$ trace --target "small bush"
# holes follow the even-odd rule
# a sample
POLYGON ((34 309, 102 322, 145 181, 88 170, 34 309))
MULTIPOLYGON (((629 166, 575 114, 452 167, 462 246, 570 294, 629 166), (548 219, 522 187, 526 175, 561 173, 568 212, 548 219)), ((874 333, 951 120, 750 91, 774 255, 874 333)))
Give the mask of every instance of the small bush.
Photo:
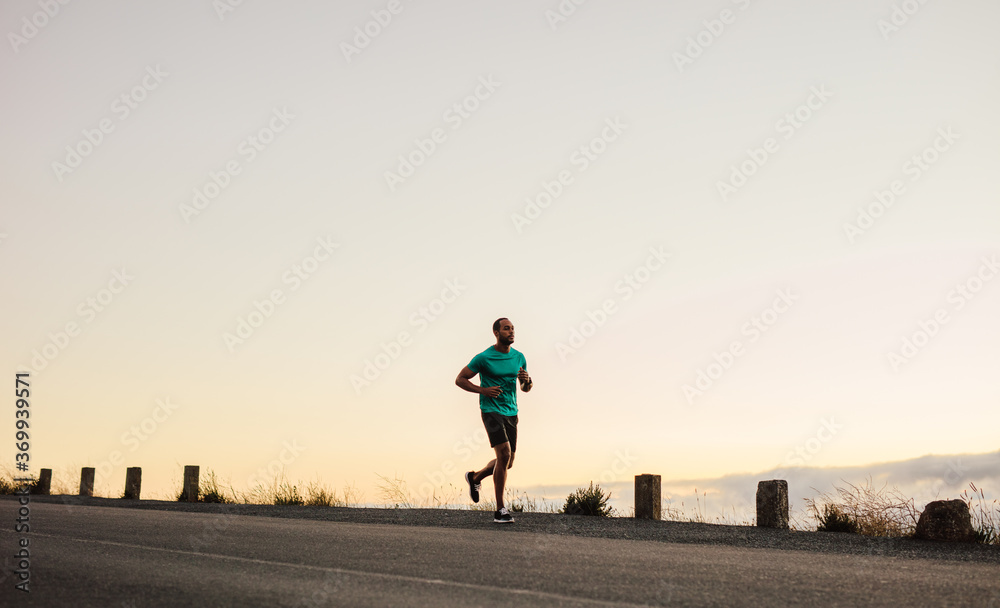
POLYGON ((816 531, 858 533, 858 528, 857 522, 852 519, 848 514, 842 512, 837 505, 829 504, 824 505, 823 513, 816 531))
POLYGON ((567 497, 562 513, 574 515, 583 515, 607 517, 612 515, 613 509, 606 504, 611 497, 611 492, 606 493, 599 487, 590 482, 589 488, 579 488, 567 497))

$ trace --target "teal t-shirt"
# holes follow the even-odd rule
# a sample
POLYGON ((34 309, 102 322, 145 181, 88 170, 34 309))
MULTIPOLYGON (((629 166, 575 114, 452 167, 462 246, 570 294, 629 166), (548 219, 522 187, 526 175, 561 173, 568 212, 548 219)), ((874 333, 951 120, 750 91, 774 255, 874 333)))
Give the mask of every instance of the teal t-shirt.
POLYGON ((518 371, 522 367, 526 368, 526 360, 522 353, 511 347, 506 355, 496 350, 493 345, 475 356, 467 366, 470 370, 479 374, 481 387, 499 386, 503 391, 497 398, 491 398, 484 394, 480 394, 480 407, 483 412, 495 412, 508 416, 517 416, 516 388, 518 371))

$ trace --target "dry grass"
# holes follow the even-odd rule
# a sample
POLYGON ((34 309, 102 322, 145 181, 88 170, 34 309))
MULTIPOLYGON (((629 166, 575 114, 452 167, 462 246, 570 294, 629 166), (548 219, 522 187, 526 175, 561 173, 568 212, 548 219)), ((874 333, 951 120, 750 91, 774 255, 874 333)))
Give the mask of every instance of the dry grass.
POLYGON ((982 543, 1000 545, 1000 500, 995 499, 991 502, 986 500, 983 490, 976 487, 975 483, 970 483, 971 496, 968 489, 964 490, 961 497, 969 506, 973 526, 977 533, 977 540, 982 543))
POLYGON ((731 508, 731 513, 723 512, 720 516, 716 516, 713 523, 724 525, 739 526, 754 526, 756 522, 752 519, 747 519, 746 515, 739 515, 736 511, 734 504, 731 508))
POLYGON ((14 495, 19 488, 21 484, 18 484, 13 481, 13 477, 8 471, 4 471, 3 475, 0 478, 0 495, 14 495))
POLYGON ((447 488, 440 486, 431 490, 430 496, 427 497, 419 502, 421 507, 442 508, 448 508, 461 503, 467 494, 467 486, 459 487, 449 482, 447 488))
MULTIPOLYGON (((376 475, 381 481, 378 485, 381 503, 390 508, 466 508, 477 511, 496 511, 496 502, 486 497, 493 496, 492 483, 484 484, 480 491, 481 502, 468 505, 463 505, 468 499, 466 486, 459 487, 452 484, 434 489, 428 497, 418 499, 409 494, 406 481, 396 475, 391 478, 378 474, 376 475)), ((512 512, 540 512, 555 513, 559 512, 558 506, 544 500, 531 497, 525 492, 520 492, 508 486, 505 490, 505 506, 512 512)))
POLYGON ((346 483, 342 491, 342 499, 343 506, 350 507, 357 507, 364 504, 364 494, 354 485, 346 483))
MULTIPOLYGON (((512 488, 505 488, 504 499, 505 505, 510 512, 556 513, 560 511, 558 505, 544 500, 531 497, 525 492, 519 492, 512 488)), ((494 490, 484 485, 480 492, 481 502, 470 505, 469 510, 492 512, 496 510, 496 499, 485 499, 485 494, 483 490, 494 490)), ((488 491, 489 496, 494 496, 495 491, 488 491)))
POLYGON ((661 520, 670 521, 696 523, 707 523, 723 525, 740 525, 751 526, 755 523, 736 512, 735 505, 731 506, 729 512, 724 511, 713 518, 709 518, 706 514, 708 507, 707 492, 699 492, 695 487, 694 494, 695 501, 693 507, 686 506, 684 501, 679 502, 679 506, 674 504, 672 497, 666 496, 661 503, 665 505, 661 511, 661 520))
MULTIPOLYGON (((253 487, 243 491, 236 490, 230 483, 220 480, 210 468, 200 481, 198 502, 232 504, 258 504, 306 506, 350 507, 359 506, 363 501, 363 494, 354 486, 346 484, 340 497, 334 488, 317 480, 303 484, 299 482, 291 483, 281 471, 270 482, 260 483, 253 487)), ((182 497, 182 490, 176 488, 172 494, 179 501, 182 497)))
POLYGON ((54 495, 72 495, 78 493, 79 487, 80 468, 69 467, 65 467, 57 470, 53 469, 52 481, 50 488, 50 493, 54 495))
POLYGON ((270 483, 260 483, 246 491, 237 495, 238 502, 245 504, 299 505, 305 505, 305 500, 298 491, 298 485, 289 483, 283 471, 276 474, 270 483))
POLYGON ((439 486, 430 490, 430 494, 418 498, 409 494, 405 481, 397 477, 390 480, 384 476, 377 475, 384 482, 379 486, 384 504, 391 504, 399 503, 399 506, 406 506, 410 508, 453 508, 462 503, 467 495, 467 486, 460 487, 450 483, 446 486, 439 486))
POLYGON ((406 481, 396 475, 391 479, 380 474, 376 474, 381 481, 377 486, 379 490, 380 497, 383 503, 394 508, 414 508, 415 504, 407 489, 406 481))
MULTIPOLYGON (((380 481, 378 485, 381 504, 391 508, 467 508, 471 510, 492 512, 496 510, 495 500, 488 499, 493 493, 492 483, 485 483, 480 491, 481 502, 467 505, 467 486, 459 487, 449 483, 447 487, 440 486, 431 491, 430 495, 419 499, 410 494, 405 480, 396 475, 391 478, 380 474, 376 474, 380 481)), ((554 513, 559 512, 558 506, 541 499, 537 499, 509 487, 505 491, 505 506, 512 512, 541 512, 554 513)))
POLYGON ((329 507, 338 506, 344 506, 338 502, 336 495, 336 491, 331 487, 326 486, 317 480, 309 483, 306 487, 305 504, 308 506, 325 506, 329 507))
POLYGON ((232 504, 236 502, 236 492, 229 483, 228 490, 223 485, 217 477, 214 471, 208 468, 204 481, 200 483, 199 494, 200 492, 199 500, 203 502, 210 503, 232 504))
MULTIPOLYGON (((812 516, 819 523, 818 530, 853 532, 869 536, 900 537, 912 536, 920 515, 914 504, 914 500, 903 495, 896 489, 888 489, 887 484, 878 489, 873 485, 870 477, 862 487, 847 483, 847 488, 836 487, 837 498, 825 493, 806 501, 812 516)), ((1000 544, 1000 500, 987 501, 984 491, 971 482, 969 489, 964 490, 960 498, 967 503, 978 542, 986 544, 1000 544)))
MULTIPOLYGON (((236 491, 232 488, 231 484, 224 484, 211 469, 206 469, 205 475, 199 480, 199 484, 197 502, 231 504, 238 502, 236 491)), ((186 501, 184 489, 180 488, 173 491, 173 495, 177 501, 186 501)))
POLYGON ((272 496, 273 504, 280 506, 305 506, 305 500, 298 491, 298 487, 287 482, 285 481, 278 485, 272 496))
POLYGON ((807 499, 806 504, 813 518, 823 526, 831 522, 852 522, 857 533, 868 536, 885 537, 901 537, 912 536, 921 512, 915 508, 914 499, 905 497, 897 488, 888 489, 888 483, 877 489, 869 477, 863 485, 858 486, 845 482, 847 487, 835 487, 836 497, 826 493, 819 493, 815 499, 807 499))
POLYGON ((13 495, 25 485, 25 482, 15 482, 15 477, 30 477, 31 481, 27 482, 29 488, 29 492, 33 492, 38 479, 34 474, 29 475, 22 472, 16 472, 11 467, 4 465, 0 471, 0 495, 13 495))
POLYGON ((245 504, 263 504, 305 506, 347 507, 356 507, 363 504, 363 494, 355 487, 346 483, 339 497, 334 488, 317 480, 303 484, 299 481, 292 483, 282 473, 278 473, 269 484, 259 484, 248 491, 237 494, 238 502, 245 504))

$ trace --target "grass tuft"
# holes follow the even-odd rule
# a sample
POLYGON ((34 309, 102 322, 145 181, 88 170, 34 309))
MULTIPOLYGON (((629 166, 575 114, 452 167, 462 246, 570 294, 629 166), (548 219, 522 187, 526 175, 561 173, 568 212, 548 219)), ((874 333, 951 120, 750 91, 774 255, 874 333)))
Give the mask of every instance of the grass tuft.
POLYGON ((414 503, 407 490, 406 483, 402 478, 395 476, 391 479, 379 474, 375 474, 383 481, 377 485, 380 493, 380 497, 385 504, 394 508, 414 508, 414 503))
POLYGON ((323 485, 319 481, 311 482, 306 486, 305 506, 324 506, 328 507, 339 506, 343 506, 341 502, 337 499, 335 490, 323 485))
POLYGON ((975 483, 970 483, 971 496, 968 489, 964 490, 961 497, 969 506, 973 527, 976 533, 976 539, 978 543, 1000 545, 1000 501, 994 499, 991 503, 986 500, 983 490, 976 487, 975 483))
POLYGON ((358 489, 356 485, 348 484, 345 483, 342 493, 342 498, 343 506, 350 507, 357 507, 364 504, 364 493, 358 489))
POLYGON ((298 491, 297 486, 289 484, 286 480, 278 485, 273 497, 273 504, 280 506, 303 506, 305 501, 298 491))
MULTIPOLYGON (((25 482, 16 482, 14 477, 27 477, 26 473, 19 473, 15 474, 11 468, 4 466, 0 478, 0 495, 14 495, 19 489, 25 485, 25 482)), ((30 475, 31 480, 27 483, 29 487, 28 492, 34 495, 38 480, 34 475, 30 475)))
POLYGON ((870 476, 863 485, 857 486, 846 482, 848 487, 835 487, 837 497, 822 492, 814 499, 806 499, 807 508, 822 527, 828 524, 840 527, 837 531, 846 531, 853 526, 853 531, 866 536, 881 537, 909 537, 914 533, 920 512, 916 509, 913 498, 904 497, 897 488, 888 489, 888 483, 879 488, 875 487, 870 476))
POLYGON ((213 470, 208 469, 206 473, 205 480, 201 482, 199 490, 200 494, 199 501, 207 503, 228 504, 232 504, 236 502, 235 491, 230 487, 228 495, 213 470))

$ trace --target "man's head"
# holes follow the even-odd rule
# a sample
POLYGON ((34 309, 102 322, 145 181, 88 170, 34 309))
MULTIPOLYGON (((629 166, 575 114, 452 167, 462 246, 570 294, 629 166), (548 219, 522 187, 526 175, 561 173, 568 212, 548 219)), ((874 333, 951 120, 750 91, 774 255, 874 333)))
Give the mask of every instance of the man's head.
POLYGON ((494 322, 493 327, 493 331, 499 344, 503 344, 510 345, 514 340, 514 327, 511 321, 505 317, 501 317, 494 322))

